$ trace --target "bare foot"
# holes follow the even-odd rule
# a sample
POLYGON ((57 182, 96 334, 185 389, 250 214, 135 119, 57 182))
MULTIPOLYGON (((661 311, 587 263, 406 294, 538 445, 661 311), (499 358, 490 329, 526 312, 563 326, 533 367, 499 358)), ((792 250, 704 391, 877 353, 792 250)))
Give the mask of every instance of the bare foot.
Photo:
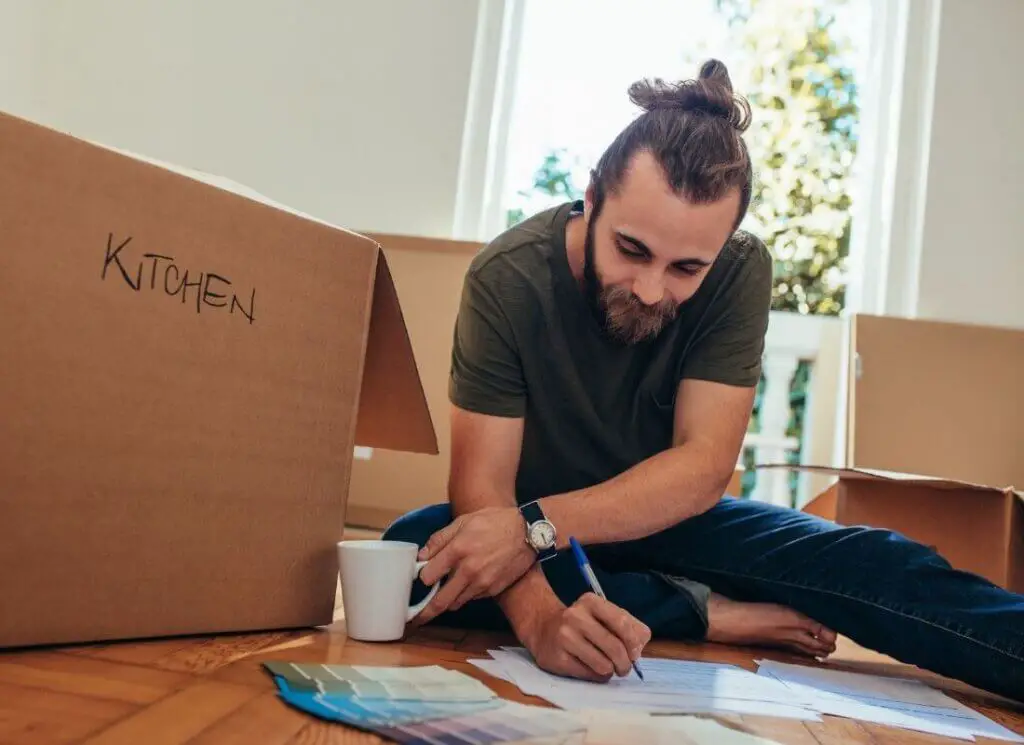
POLYGON ((737 602, 716 594, 712 593, 709 600, 709 627, 706 638, 710 641, 728 644, 780 647, 815 657, 825 657, 836 650, 836 633, 817 622, 787 607, 773 604, 737 602))

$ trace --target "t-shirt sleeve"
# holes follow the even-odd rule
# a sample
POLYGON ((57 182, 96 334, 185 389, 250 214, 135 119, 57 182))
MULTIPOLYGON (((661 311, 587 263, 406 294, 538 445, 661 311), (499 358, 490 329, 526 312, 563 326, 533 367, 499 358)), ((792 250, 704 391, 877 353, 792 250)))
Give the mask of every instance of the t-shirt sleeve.
POLYGON ((495 416, 520 417, 525 415, 526 403, 526 388, 521 361, 511 323, 494 293, 476 274, 469 272, 464 282, 454 333, 449 384, 449 398, 454 405, 473 412, 495 416))
POLYGON ((772 257, 763 242, 753 237, 748 237, 754 244, 745 251, 736 270, 735 278, 715 302, 714 320, 689 353, 681 371, 680 379, 700 379, 734 386, 751 387, 757 385, 760 378, 771 304, 773 271, 772 257))

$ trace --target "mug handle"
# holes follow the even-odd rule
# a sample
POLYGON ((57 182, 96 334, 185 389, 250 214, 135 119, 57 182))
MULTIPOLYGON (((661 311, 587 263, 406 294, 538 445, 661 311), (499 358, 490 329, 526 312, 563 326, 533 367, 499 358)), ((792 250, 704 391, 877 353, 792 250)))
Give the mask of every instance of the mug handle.
MULTIPOLYGON (((425 598, 415 605, 408 608, 406 619, 407 622, 412 621, 419 613, 423 611, 436 594, 440 587, 440 580, 432 586, 425 598)), ((413 571, 413 579, 417 578, 421 570, 429 562, 425 561, 418 561, 414 564, 413 571)))

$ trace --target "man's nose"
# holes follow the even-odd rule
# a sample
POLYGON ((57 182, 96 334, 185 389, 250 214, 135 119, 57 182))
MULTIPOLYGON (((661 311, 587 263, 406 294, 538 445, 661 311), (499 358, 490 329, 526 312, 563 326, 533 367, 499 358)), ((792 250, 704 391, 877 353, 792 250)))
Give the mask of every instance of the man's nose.
POLYGON ((665 290, 660 274, 655 272, 643 272, 635 280, 633 286, 633 293, 642 303, 649 306, 653 306, 657 304, 664 298, 665 290))

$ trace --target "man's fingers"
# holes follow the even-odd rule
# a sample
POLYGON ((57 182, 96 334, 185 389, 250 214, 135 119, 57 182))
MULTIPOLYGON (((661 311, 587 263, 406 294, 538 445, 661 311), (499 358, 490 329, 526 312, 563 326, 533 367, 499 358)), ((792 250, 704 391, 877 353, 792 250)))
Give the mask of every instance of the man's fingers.
POLYGON ((586 593, 580 599, 593 616, 622 642, 631 661, 638 659, 644 647, 650 641, 651 633, 648 627, 623 609, 591 593, 586 593))
POLYGON ((418 560, 428 560, 434 556, 448 544, 457 531, 460 525, 459 521, 455 520, 447 525, 443 528, 433 533, 426 543, 418 553, 418 560))
POLYGON ((428 586, 431 586, 450 573, 456 561, 455 554, 448 546, 428 561, 422 569, 419 576, 421 581, 428 586))
POLYGON ((623 640, 614 634, 587 610, 583 610, 574 618, 574 622, 587 640, 602 653, 604 657, 611 661, 614 667, 614 672, 620 676, 625 676, 630 673, 632 660, 627 649, 628 640, 623 640))
MULTIPOLYGON (((452 603, 461 593, 468 583, 463 573, 456 571, 442 585, 435 596, 417 618, 422 624, 427 622, 449 609, 452 603)), ((430 565, 423 569, 424 573, 430 565)))
POLYGON ((613 663, 605 654, 588 640, 582 632, 572 626, 564 625, 560 631, 560 645, 566 653, 577 660, 585 666, 588 679, 607 681, 615 672, 613 663))
POLYGON ((578 679, 601 682, 606 679, 598 675, 574 656, 563 649, 556 654, 554 664, 542 666, 543 668, 557 675, 566 676, 578 679))
POLYGON ((456 599, 452 603, 449 608, 452 610, 457 610, 467 603, 473 600, 479 595, 471 583, 468 583, 456 599))

